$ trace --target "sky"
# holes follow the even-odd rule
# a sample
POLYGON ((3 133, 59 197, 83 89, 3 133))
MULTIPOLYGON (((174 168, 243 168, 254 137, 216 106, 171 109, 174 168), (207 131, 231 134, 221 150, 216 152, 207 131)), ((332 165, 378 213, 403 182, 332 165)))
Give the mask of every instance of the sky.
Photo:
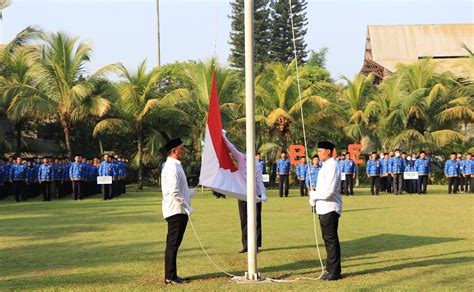
MULTIPOLYGON (((36 26, 48 32, 62 31, 93 44, 94 51, 89 69, 93 71, 108 64, 120 62, 131 68, 135 68, 146 58, 150 67, 157 63, 157 33, 156 0, 13 0, 11 6, 4 10, 1 41, 8 42, 20 31, 28 26, 36 26)), ((473 1, 467 0, 432 1, 422 0, 380 0, 376 1, 348 0, 308 0, 307 16, 309 21, 306 39, 308 49, 317 50, 324 46, 329 48, 326 66, 335 80, 342 76, 353 77, 362 67, 367 25, 406 24, 473 23, 474 17, 473 1)), ((177 61, 196 60, 207 60, 216 53, 221 63, 225 65, 229 55, 230 11, 229 0, 160 0, 161 54, 161 63, 165 64, 177 61)))

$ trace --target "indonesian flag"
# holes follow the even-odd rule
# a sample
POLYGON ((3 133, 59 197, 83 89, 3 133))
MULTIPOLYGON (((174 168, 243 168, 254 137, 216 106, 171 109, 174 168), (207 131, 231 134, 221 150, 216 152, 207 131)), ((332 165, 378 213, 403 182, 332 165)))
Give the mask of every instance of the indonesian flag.
POLYGON ((203 151, 200 178, 200 185, 210 188, 216 192, 242 200, 246 200, 246 182, 231 158, 229 154, 229 150, 222 135, 222 122, 217 89, 215 72, 213 70, 207 125, 206 123, 205 140, 203 151))

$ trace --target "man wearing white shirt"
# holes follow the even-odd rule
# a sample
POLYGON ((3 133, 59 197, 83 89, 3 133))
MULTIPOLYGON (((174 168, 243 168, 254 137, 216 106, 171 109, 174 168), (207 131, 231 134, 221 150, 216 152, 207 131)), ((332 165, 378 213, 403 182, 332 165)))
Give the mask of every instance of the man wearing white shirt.
MULTIPOLYGON (((230 142, 226 136, 226 132, 223 131, 222 137, 234 159, 235 159, 238 165, 238 170, 240 174, 246 182, 246 156, 242 153, 230 142)), ((243 248, 239 253, 244 253, 248 251, 247 242, 247 202, 242 200, 238 200, 239 213, 241 224, 241 240, 243 248)), ((256 197, 262 201, 267 201, 266 191, 265 187, 263 183, 262 168, 258 166, 258 159, 256 156, 256 168, 255 172, 256 176, 256 197)), ((257 234, 257 248, 261 248, 262 244, 262 236, 261 219, 262 203, 260 202, 256 203, 257 234)))
POLYGON ((183 168, 181 162, 185 154, 185 149, 181 139, 177 138, 170 141, 163 148, 168 154, 167 160, 163 166, 161 175, 163 199, 162 206, 163 216, 168 224, 168 229, 165 254, 165 284, 179 284, 188 283, 189 279, 180 278, 177 274, 176 261, 178 250, 183 238, 186 228, 188 220, 188 215, 192 214, 191 199, 194 194, 195 190, 189 189, 186 176, 183 168))
POLYGON ((331 142, 318 142, 318 155, 323 164, 319 172, 316 186, 316 190, 310 192, 310 204, 315 212, 319 215, 320 224, 322 232, 322 236, 325 243, 327 254, 327 264, 326 266, 327 272, 320 278, 324 280, 341 280, 340 245, 338 235, 338 224, 339 218, 342 212, 342 201, 340 191, 340 185, 341 173, 336 159, 332 157, 332 153, 335 147, 331 142))

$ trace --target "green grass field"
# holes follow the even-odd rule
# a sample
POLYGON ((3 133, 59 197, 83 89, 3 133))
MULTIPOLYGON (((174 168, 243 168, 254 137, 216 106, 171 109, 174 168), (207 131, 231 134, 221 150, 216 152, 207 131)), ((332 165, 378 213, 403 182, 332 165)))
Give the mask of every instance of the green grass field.
MULTIPOLYGON (((429 186, 429 196, 411 195, 395 196, 391 195, 367 196, 368 189, 356 189, 356 197, 344 197, 344 211, 340 221, 340 233, 344 279, 334 282, 301 280, 293 283, 275 283, 244 285, 234 283, 215 269, 202 252, 189 225, 178 258, 179 275, 192 278, 192 283, 171 288, 183 290, 329 290, 473 290, 474 238, 474 195, 445 195, 446 187, 429 186)), ((163 290, 163 254, 165 242, 166 226, 161 214, 161 195, 157 189, 147 189, 141 193, 130 191, 124 196, 114 201, 104 201, 98 196, 82 201, 66 199, 45 203, 38 199, 18 204, 9 199, 0 202, 0 290, 163 290)), ((292 190, 289 198, 279 198, 274 191, 270 191, 269 201, 263 205, 263 250, 258 256, 259 271, 266 277, 289 279, 300 277, 318 277, 320 270, 314 242, 312 217, 306 198, 297 197, 297 190, 292 190)), ((228 272, 241 276, 246 269, 247 257, 237 253, 241 249, 237 202, 233 199, 216 199, 208 192, 199 192, 193 202, 194 212, 192 219, 207 250, 215 261, 228 272)), ((323 259, 326 254, 322 246, 323 259)))

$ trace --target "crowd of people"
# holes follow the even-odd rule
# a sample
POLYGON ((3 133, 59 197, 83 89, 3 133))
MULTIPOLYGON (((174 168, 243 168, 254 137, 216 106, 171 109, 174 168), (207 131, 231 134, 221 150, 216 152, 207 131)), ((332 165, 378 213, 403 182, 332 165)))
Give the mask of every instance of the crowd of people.
POLYGON ((17 202, 25 201, 32 198, 42 195, 43 201, 48 201, 73 195, 74 200, 81 200, 87 197, 103 193, 105 200, 109 200, 125 193, 125 184, 128 172, 127 167, 128 161, 122 157, 117 155, 113 158, 106 153, 101 162, 99 158, 87 158, 80 155, 75 156, 74 161, 70 161, 68 157, 58 158, 48 157, 24 159, 22 157, 10 158, 0 161, 0 200, 12 195, 17 202), (111 183, 98 184, 98 177, 111 177, 111 183))
MULTIPOLYGON (((415 194, 426 194, 428 185, 432 171, 432 159, 424 150, 417 153, 407 153, 398 149, 394 151, 378 153, 373 151, 367 162, 365 171, 368 178, 372 195, 377 195, 381 192, 392 193, 399 196, 404 193, 415 194)), ((448 187, 448 194, 467 193, 474 193, 474 159, 471 153, 460 153, 452 152, 449 160, 445 161, 444 173, 448 187)), ((305 157, 301 157, 294 168, 301 196, 308 196, 308 192, 316 189, 316 182, 322 164, 316 154, 309 163, 305 157)), ((356 176, 356 164, 349 153, 341 153, 337 158, 338 166, 341 173, 341 194, 349 196, 354 194, 354 183, 356 176)), ((292 167, 286 151, 281 151, 280 158, 276 161, 275 170, 278 179, 279 193, 280 197, 287 197, 289 192, 289 179, 292 174, 292 167)), ((258 153, 257 158, 258 164, 263 173, 267 173, 265 162, 258 153)))

